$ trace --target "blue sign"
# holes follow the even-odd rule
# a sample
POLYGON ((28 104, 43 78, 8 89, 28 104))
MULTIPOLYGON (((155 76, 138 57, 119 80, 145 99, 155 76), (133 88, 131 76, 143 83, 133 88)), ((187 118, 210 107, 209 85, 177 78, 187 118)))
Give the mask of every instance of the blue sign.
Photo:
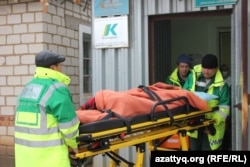
POLYGON ((108 16, 125 15, 129 14, 129 6, 128 1, 130 0, 94 0, 94 13, 95 17, 108 16))
POLYGON ((196 0, 196 7, 200 7, 213 6, 226 5, 230 5, 235 4, 237 0, 196 0))

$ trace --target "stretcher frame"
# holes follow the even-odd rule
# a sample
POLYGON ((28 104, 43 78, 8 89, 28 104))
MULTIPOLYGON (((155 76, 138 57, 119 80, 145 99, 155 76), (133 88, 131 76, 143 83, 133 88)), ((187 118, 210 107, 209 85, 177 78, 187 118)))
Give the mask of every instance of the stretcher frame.
POLYGON ((188 144, 186 138, 187 132, 189 131, 208 126, 214 123, 214 120, 205 120, 205 114, 213 111, 213 108, 206 111, 196 111, 190 112, 188 105, 188 100, 184 97, 178 97, 180 98, 158 102, 152 107, 150 115, 151 119, 148 121, 136 124, 131 125, 129 132, 126 126, 108 130, 90 133, 81 133, 78 139, 79 143, 79 153, 75 154, 75 156, 79 161, 80 164, 86 158, 101 154, 105 154, 111 159, 110 163, 110 167, 120 166, 139 167, 143 166, 143 161, 146 148, 150 151, 160 150, 163 151, 173 151, 173 149, 169 149, 160 147, 161 144, 158 139, 167 138, 175 134, 179 134, 181 146, 180 150, 184 151, 188 151, 188 144), (175 100, 179 100, 181 99, 187 100, 187 105, 185 106, 186 112, 172 117, 156 118, 157 113, 154 112, 156 107, 160 105, 166 104, 175 100), (119 149, 132 146, 136 146, 136 162, 130 162, 123 158, 119 154, 119 149), (92 149, 92 147, 96 142, 102 146, 96 149, 92 149), (190 124, 190 120, 195 120, 193 119, 200 120, 194 124, 190 124))

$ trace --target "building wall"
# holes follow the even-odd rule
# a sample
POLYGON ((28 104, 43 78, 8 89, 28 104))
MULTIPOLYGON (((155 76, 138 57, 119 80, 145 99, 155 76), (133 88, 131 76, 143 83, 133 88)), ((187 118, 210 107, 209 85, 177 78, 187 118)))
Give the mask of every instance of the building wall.
POLYGON ((61 1, 51 1, 47 9, 47 13, 43 11, 43 5, 39 2, 22 3, 12 4, 0 5, 0 167, 14 167, 14 122, 15 108, 17 97, 20 93, 24 85, 32 78, 35 69, 34 60, 35 54, 44 49, 48 49, 56 51, 66 56, 66 60, 62 71, 71 77, 71 81, 70 88, 73 100, 76 106, 79 106, 79 35, 78 30, 79 24, 90 24, 91 16, 90 6, 84 2, 79 5, 75 4, 69 0, 60 5, 61 1))

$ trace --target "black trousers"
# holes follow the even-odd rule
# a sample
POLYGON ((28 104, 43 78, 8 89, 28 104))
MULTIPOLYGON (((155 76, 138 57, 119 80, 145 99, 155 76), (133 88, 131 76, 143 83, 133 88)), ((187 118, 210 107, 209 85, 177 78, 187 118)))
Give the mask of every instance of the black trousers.
POLYGON ((210 145, 209 144, 208 135, 202 131, 198 131, 198 138, 194 138, 190 137, 190 151, 211 151, 210 145))

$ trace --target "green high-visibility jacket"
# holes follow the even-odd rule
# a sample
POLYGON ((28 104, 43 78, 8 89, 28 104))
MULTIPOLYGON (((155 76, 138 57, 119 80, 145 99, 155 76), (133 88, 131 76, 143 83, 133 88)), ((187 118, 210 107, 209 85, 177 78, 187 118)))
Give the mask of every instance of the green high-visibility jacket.
POLYGON ((178 68, 175 68, 175 69, 167 78, 165 82, 168 84, 181 87, 181 88, 189 90, 190 89, 192 89, 188 87, 191 85, 191 86, 195 86, 191 83, 190 85, 189 82, 192 81, 193 77, 193 75, 195 75, 194 71, 192 70, 194 69, 190 69, 189 73, 185 82, 183 83, 181 83, 181 79, 179 77, 178 72, 178 68))
MULTIPOLYGON (((191 91, 201 91, 218 96, 218 98, 214 100, 209 101, 209 105, 212 107, 218 106, 218 110, 211 113, 206 113, 205 118, 216 120, 214 126, 216 132, 215 135, 208 135, 208 138, 211 150, 215 150, 219 148, 222 144, 223 139, 225 131, 226 121, 227 116, 230 114, 229 106, 230 104, 230 89, 226 83, 224 81, 221 72, 218 70, 215 75, 215 76, 208 86, 206 88, 202 88, 201 84, 202 85, 205 80, 202 74, 202 69, 201 65, 197 65, 193 68, 194 70, 196 75, 194 75, 192 79, 187 83, 191 84, 195 84, 195 90, 194 89, 190 89, 190 92, 191 91)), ((198 132, 197 130, 192 132, 188 132, 188 135, 191 137, 197 138, 198 132)), ((189 87, 190 87, 194 88, 194 87, 189 85, 189 87)))
POLYGON ((70 167, 70 162, 68 154, 68 148, 77 148, 78 143, 75 138, 79 136, 78 125, 79 127, 79 121, 76 115, 75 109, 70 92, 67 86, 70 82, 70 78, 62 73, 47 68, 37 67, 34 77, 30 82, 26 84, 22 92, 19 96, 16 108, 15 125, 15 167, 70 167))

